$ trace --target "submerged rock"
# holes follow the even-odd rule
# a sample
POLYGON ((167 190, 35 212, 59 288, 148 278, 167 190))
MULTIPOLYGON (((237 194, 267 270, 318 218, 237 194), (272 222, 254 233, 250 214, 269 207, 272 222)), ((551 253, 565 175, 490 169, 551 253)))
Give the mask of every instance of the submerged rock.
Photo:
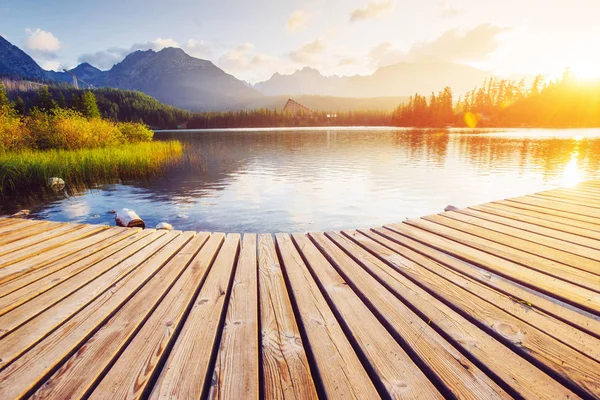
POLYGON ((22 218, 26 217, 30 214, 30 210, 25 209, 16 213, 11 216, 13 218, 22 218))
POLYGON ((62 178, 54 177, 53 177, 48 179, 48 186, 54 190, 59 191, 57 190, 61 190, 65 187, 65 183, 62 178))
POLYGON ((164 222, 162 222, 158 224, 157 223, 156 230, 165 230, 169 231, 173 229, 173 227, 171 224, 164 222))
POLYGON ((451 211, 455 211, 459 210, 458 208, 452 205, 449 205, 444 208, 445 213, 446 212, 451 211))
POLYGON ((115 220, 118 226, 127 227, 138 227, 145 228, 145 223, 133 210, 126 208, 117 211, 115 216, 115 220))

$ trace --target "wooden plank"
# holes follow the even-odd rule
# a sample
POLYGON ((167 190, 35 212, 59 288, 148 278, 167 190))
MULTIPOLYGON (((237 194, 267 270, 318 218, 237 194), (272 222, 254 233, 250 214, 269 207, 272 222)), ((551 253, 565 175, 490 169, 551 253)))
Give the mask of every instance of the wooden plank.
POLYGON ((594 223, 597 223, 598 210, 594 208, 569 204, 532 196, 527 196, 523 197, 507 199, 507 201, 543 207, 552 210, 564 212, 568 215, 572 215, 574 214, 591 218, 594 223))
POLYGON ((96 382, 125 348, 151 314, 166 296, 173 293, 171 289, 178 283, 175 295, 178 295, 188 282, 182 282, 183 276, 181 276, 202 245, 208 240, 209 234, 201 234, 190 241, 178 252, 131 298, 72 356, 36 391, 32 398, 43 399, 63 399, 82 398, 94 387, 96 382))
MULTIPOLYGON (((70 232, 74 232, 81 229, 83 225, 69 224, 61 224, 63 225, 54 226, 44 230, 42 233, 30 235, 23 239, 15 241, 11 243, 3 245, 0 249, 0 256, 4 256, 22 249, 25 249, 25 253, 34 245, 42 242, 46 242, 50 239, 64 235, 70 232)), ((2 265, 7 265, 3 263, 2 265)))
MULTIPOLYGON (((15 398, 29 395, 32 391, 37 389, 68 357, 81 349, 87 339, 92 335, 135 293, 184 245, 189 241, 193 233, 170 232, 164 236, 172 240, 161 249, 157 251, 134 272, 115 284, 83 309, 63 324, 54 330, 39 343, 13 362, 6 366, 0 372, 0 398, 15 398)), ((0 346, 5 343, 2 339, 0 346)))
POLYGON ((3 287, 6 283, 44 268, 51 268, 55 266, 57 262, 61 265, 78 260, 86 256, 90 250, 94 250, 103 236, 96 237, 98 232, 109 231, 115 233, 124 230, 133 228, 111 228, 96 232, 60 245, 56 247, 40 253, 30 258, 26 258, 22 260, 0 269, 0 287, 3 287))
POLYGON ((262 354, 262 368, 263 372, 261 385, 263 389, 262 395, 268 399, 316 399, 317 395, 304 347, 294 315, 290 300, 271 235, 260 235, 258 242, 259 270, 259 301, 262 354))
MULTIPOLYGON (((424 219, 439 223, 466 232, 534 255, 538 255, 565 265, 585 271, 591 274, 600 274, 600 250, 578 245, 565 239, 566 234, 557 233, 563 240, 522 229, 523 224, 516 221, 514 222, 519 228, 506 225, 504 220, 472 210, 465 210, 460 212, 448 212, 438 216, 424 217, 424 219), (448 223, 447 219, 451 219, 457 221, 448 223)), ((600 276, 591 276, 590 279, 598 279, 599 289, 600 291, 600 276)), ((533 227, 538 232, 543 232, 543 228, 533 227)), ((577 240, 577 237, 569 237, 570 240, 577 240)))
MULTIPOLYGON (((19 296, 27 291, 42 293, 46 287, 54 286, 61 281, 65 280, 105 257, 113 253, 143 237, 151 234, 154 230, 145 230, 141 232, 135 229, 126 229, 122 230, 110 229, 99 233, 81 241, 78 245, 90 244, 81 250, 60 260, 20 276, 10 281, 0 284, 0 302, 7 301, 2 299, 16 291, 21 291, 19 296)), ((10 268, 14 267, 18 264, 14 264, 10 268)))
POLYGON ((486 204, 481 206, 472 206, 470 209, 484 212, 489 215, 503 217, 503 221, 509 224, 509 220, 517 220, 526 224, 527 230, 534 231, 539 231, 539 227, 545 228, 540 231, 544 232, 548 236, 557 237, 554 231, 564 232, 574 236, 566 236, 572 238, 575 236, 582 239, 578 242, 592 248, 600 248, 600 240, 598 240, 599 234, 594 231, 577 226, 568 225, 550 220, 540 218, 533 213, 526 212, 519 213, 517 209, 496 205, 486 204))
POLYGON ((288 234, 277 234, 276 239, 283 266, 283 270, 288 280, 298 311, 299 317, 307 337, 307 344, 311 349, 312 357, 314 361, 314 371, 318 374, 327 398, 350 399, 370 398, 374 399, 380 397, 368 374, 363 367, 361 362, 336 319, 327 302, 295 247, 288 234))
MULTIPOLYGON (((459 283, 463 278, 452 272, 446 279, 436 272, 448 272, 438 267, 434 273, 435 263, 421 256, 420 263, 411 262, 407 258, 388 250, 386 263, 397 272, 405 276, 447 304, 459 309, 461 314, 476 321, 478 326, 521 355, 545 366, 547 371, 554 371, 563 379, 571 381, 573 385, 594 396, 600 395, 600 341, 556 320, 537 318, 534 310, 521 310, 521 319, 502 309, 501 304, 512 307, 513 303, 508 297, 496 296, 490 300, 482 299, 479 295, 472 292, 459 283), (580 336, 581 340, 577 344, 570 340, 571 335, 580 336), (554 336, 562 336, 569 345, 559 340, 554 336), (529 321, 533 320, 543 325, 539 327, 529 321), (552 336, 544 331, 555 329, 552 336), (575 345, 580 348, 583 352, 574 350, 575 345)), ((472 281, 462 280, 465 285, 472 285, 471 289, 486 289, 472 281)), ((369 238, 369 243, 375 247, 378 252, 385 252, 385 248, 375 244, 369 238)), ((513 310, 518 312, 519 308, 514 306, 513 310)))
MULTIPOLYGON (((453 289, 453 284, 520 320, 524 323, 532 326, 566 345, 595 360, 600 362, 600 340, 560 320, 556 319, 536 308, 531 303, 521 302, 517 299, 494 290, 442 265, 437 262, 370 231, 366 231, 364 235, 367 239, 357 234, 348 234, 354 241, 360 244, 383 261, 404 275, 416 281, 425 282, 438 293, 449 291, 451 297, 456 294, 466 299, 467 295, 457 289, 453 289), (411 260, 413 263, 405 263, 406 259, 411 260), (446 286, 438 289, 439 285, 446 286), (379 245, 372 242, 376 241, 379 245)), ((450 304, 459 304, 457 302, 450 300, 450 304)), ((493 315, 492 311, 485 315, 493 315)))
POLYGON ((226 316, 220 347, 216 362, 214 376, 209 397, 215 399, 245 399, 250 400, 259 398, 259 365, 258 306, 257 243, 255 234, 245 234, 243 240, 226 316))
MULTIPOLYGON (((436 332, 432 327, 383 286, 333 242, 321 233, 310 233, 316 245, 329 259, 335 267, 331 266, 308 239, 294 236, 324 288, 331 295, 331 300, 346 322, 353 336, 360 342, 365 344, 363 350, 377 371, 381 373, 387 368, 395 369, 396 374, 389 374, 385 380, 390 397, 395 398, 404 396, 429 398, 439 396, 429 382, 425 383, 421 379, 432 380, 446 397, 481 399, 479 398, 511 398, 498 385, 436 332), (375 316, 386 321, 388 333, 375 316), (418 365, 427 372, 428 376, 418 373, 418 365), (404 343, 403 348, 397 343, 404 343), (406 351, 411 353, 410 359, 406 351)), ((329 234, 338 237, 334 233, 329 234)))
POLYGON ((3 226, 12 224, 17 222, 21 219, 16 218, 4 217, 0 217, 0 227, 3 226))
POLYGON ((14 219, 7 219, 5 223, 0 226, 0 234, 4 235, 5 234, 10 234, 19 230, 30 226, 34 226, 37 222, 32 220, 14 219))
POLYGON ((562 203, 570 205, 580 206, 596 210, 596 213, 600 212, 600 204, 597 202, 589 200, 583 200, 573 197, 567 198, 555 196, 551 196, 540 194, 533 194, 532 197, 544 200, 553 201, 553 202, 562 203))
MULTIPOLYGON (((431 327, 453 342, 453 345, 463 349, 462 354, 469 354, 471 359, 476 360, 501 381, 506 389, 510 388, 511 396, 529 398, 572 398, 573 393, 545 374, 534 365, 516 354, 507 347, 436 298, 402 274, 398 274, 398 269, 407 270, 418 270, 423 268, 402 257, 395 258, 394 267, 366 251, 365 247, 385 253, 377 243, 365 237, 359 239, 362 248, 339 235, 335 235, 336 242, 352 255, 353 259, 380 281, 384 286, 405 303, 411 305, 431 327)), ((509 336, 510 331, 503 331, 504 326, 496 321, 498 325, 497 329, 509 336)), ((461 363, 467 358, 459 359, 461 363)))
POLYGON ((536 195, 546 197, 555 197, 561 199, 572 199, 576 201, 591 202, 596 204, 600 203, 600 193, 592 193, 574 189, 556 189, 552 190, 536 193, 536 195))
POLYGON ((489 239, 488 231, 478 227, 441 216, 430 216, 425 219, 406 221, 406 224, 426 230, 484 252, 516 263, 528 268, 545 274, 550 277, 557 278, 574 285, 596 292, 600 292, 600 276, 568 266, 544 257, 502 244, 499 234, 492 232, 494 240, 489 239))
POLYGON ((8 231, 0 234, 0 247, 16 241, 21 240, 30 236, 35 235, 47 230, 55 229, 61 225, 60 223, 42 222, 37 222, 20 229, 12 231, 8 231))
POLYGON ((538 218, 555 222, 570 226, 574 226, 590 230, 596 232, 600 232, 600 219, 586 217, 564 211, 559 211, 533 205, 530 205, 523 203, 507 201, 496 201, 498 202, 487 203, 485 207, 505 207, 516 213, 534 216, 538 218))
MULTIPOLYGON (((556 318, 581 330, 595 337, 600 339, 600 320, 592 318, 570 308, 563 306, 553 299, 551 300, 529 289, 524 289, 510 281, 493 274, 466 261, 460 260, 425 244, 387 229, 377 228, 371 230, 358 230, 364 235, 378 242, 382 242, 388 238, 391 242, 401 244, 404 248, 413 250, 457 272, 508 296, 520 306, 524 306, 528 304, 549 314, 556 318)), ((362 237, 348 230, 343 233, 354 239, 359 239, 362 237)), ((411 252, 405 251, 401 254, 412 259, 411 252)))
POLYGON ((473 263, 485 269, 538 291, 589 311, 596 314, 600 314, 600 300, 595 292, 579 287, 529 268, 524 268, 520 265, 486 252, 462 244, 447 238, 442 235, 438 236, 437 225, 432 223, 427 223, 428 229, 432 224, 434 229, 423 230, 404 224, 398 224, 386 226, 390 230, 402 234, 459 258, 473 263))
POLYGON ((220 338, 221 324, 224 318, 227 297, 231 289, 234 267, 238 253, 240 238, 239 234, 229 234, 226 239, 199 293, 157 381, 150 395, 151 399, 164 398, 181 398, 198 399, 207 393, 212 375, 213 354, 218 348, 220 338))
MULTIPOLYGON (((90 395, 90 399, 134 399, 141 398, 150 388, 153 376, 160 372, 160 365, 165 361, 189 310, 201 287, 223 241, 225 236, 217 233, 212 235, 195 257, 166 297, 161 301, 159 305, 108 371, 90 395)), ((205 235, 200 232, 199 236, 205 235)))
MULTIPOLYGON (((3 256, 0 262, 0 267, 5 267, 22 260, 30 258, 62 245, 69 244, 75 241, 94 234, 103 230, 108 229, 108 227, 99 225, 77 225, 74 229, 66 231, 59 236, 41 242, 3 256)), ((0 274, 3 274, 4 268, 0 268, 0 274)), ((6 281, 0 278, 0 283, 6 281)))
MULTIPOLYGON (((143 250, 130 257, 120 261, 116 266, 79 289, 28 321, 24 316, 31 318, 31 314, 26 307, 20 307, 2 316, 0 326, 3 338, 0 342, 0 368, 5 366, 40 340, 47 334, 59 326, 87 305, 111 291, 115 284, 132 273, 132 272, 152 258, 157 251, 180 235, 180 231, 161 235, 161 237, 145 246, 143 250)), ((42 295, 36 298, 38 302, 52 296, 61 297, 60 293, 52 292, 46 292, 46 296, 42 295)), ((158 231, 155 235, 160 235, 158 231)))
MULTIPOLYGON (((119 239, 125 239, 136 232, 124 231, 116 236, 112 236, 108 238, 107 242, 116 243, 116 246, 110 246, 105 250, 99 248, 93 256, 88 259, 82 260, 58 271, 42 278, 26 286, 8 293, 0 298, 0 316, 1 316, 34 298, 41 295, 51 289, 66 281, 100 261, 122 249, 133 242, 146 236, 153 232, 145 231, 134 237, 132 241, 125 241, 119 242, 119 239)), ((69 282, 67 288, 56 289, 63 292, 65 297, 77 287, 69 282)), ((6 287, 0 288, 0 290, 11 287, 8 285, 19 286, 23 283, 18 280, 6 283, 6 287)), ((115 232, 106 231, 94 236, 98 236, 115 232)), ((23 278, 33 278, 28 275, 23 278)), ((28 308, 35 308, 28 304, 28 308)), ((47 306, 47 303, 41 303, 47 306)))

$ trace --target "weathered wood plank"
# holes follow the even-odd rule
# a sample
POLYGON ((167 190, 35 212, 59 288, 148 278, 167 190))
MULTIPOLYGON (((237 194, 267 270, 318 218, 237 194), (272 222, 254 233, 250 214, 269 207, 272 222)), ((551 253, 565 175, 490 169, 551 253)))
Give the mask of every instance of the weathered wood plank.
MULTIPOLYGON (((0 324, 0 328, 3 336, 0 342, 0 369, 34 345, 46 335, 61 325, 69 318, 91 303, 96 303, 98 298, 104 298, 107 292, 111 292, 116 283, 129 275, 141 265, 145 265, 154 258, 159 250, 178 236, 179 232, 165 234, 145 246, 143 250, 138 252, 133 256, 123 260, 119 259, 117 266, 77 290, 57 303, 53 303, 53 307, 44 309, 40 314, 29 320, 23 316, 31 318, 31 314, 26 307, 20 307, 0 317, 5 325, 0 324)), ((46 292, 48 297, 53 296, 62 297, 60 293, 46 292)), ((40 299, 44 300, 43 294, 34 300, 40 299)), ((154 235, 160 235, 157 231, 154 235)))
POLYGON ((5 219, 3 224, 0 227, 0 234, 4 235, 7 234, 12 234, 12 233, 30 226, 36 225, 38 221, 19 219, 14 218, 12 219, 5 219))
POLYGON ((276 239, 283 266, 283 270, 290 284, 290 291, 293 295, 298 309, 300 319, 308 340, 307 346, 310 346, 314 361, 314 368, 319 377, 328 399, 343 399, 378 398, 379 394, 330 308, 288 234, 277 234, 276 239))
POLYGON ((538 206, 557 211, 566 212, 568 216, 574 214, 590 218, 594 221, 598 219, 598 210, 594 208, 569 204, 544 198, 541 198, 533 196, 525 196, 525 197, 506 199, 510 202, 521 203, 538 206))
POLYGON ((0 316, 67 280, 97 262, 122 248, 132 242, 123 240, 136 232, 122 232, 116 235, 112 232, 107 230, 94 236, 101 240, 104 235, 106 238, 93 248, 98 250, 90 259, 86 259, 61 270, 47 276, 40 278, 38 272, 44 272, 49 273, 49 271, 36 271, 29 275, 23 276, 19 279, 8 282, 0 287, 0 292, 2 295, 0 298, 0 316), (28 280, 30 284, 23 286, 28 280), (15 290, 10 290, 15 287, 19 288, 15 290), (103 250, 108 247, 108 251, 103 250))
MULTIPOLYGON (((87 339, 92 335, 141 287, 184 245, 191 239, 192 233, 169 232, 164 237, 172 240, 158 251, 158 249, 135 271, 113 285, 110 290, 105 291, 70 319, 58 327, 45 337, 34 347, 16 360, 12 357, 5 357, 4 340, 0 341, 1 353, 4 368, 0 372, 0 398, 14 398, 26 396, 39 385, 44 382, 57 367, 61 366, 66 359, 80 349, 87 339), (14 360, 7 366, 7 360, 14 360)), ((15 335, 11 335, 7 338, 14 337, 19 338, 19 330, 15 335)))
POLYGON ((539 206, 516 202, 506 201, 496 201, 498 202, 487 203, 486 206, 491 207, 495 207, 500 206, 510 208, 511 211, 516 213, 534 216, 538 218, 560 223, 569 226, 575 226, 596 232, 600 232, 600 218, 593 218, 582 216, 564 211, 553 210, 539 206))
MULTIPOLYGON (((94 234, 109 228, 105 226, 95 225, 78 225, 72 229, 66 229, 70 226, 67 225, 63 234, 22 249, 3 255, 0 261, 0 274, 2 274, 5 268, 1 268, 15 263, 22 260, 31 258, 59 246, 65 245, 94 234)), ((4 278, 0 278, 0 283, 5 281, 4 278)))
POLYGON ((152 377, 159 373, 161 363, 165 361, 180 329, 184 322, 185 315, 189 311, 224 240, 225 235, 217 233, 211 236, 191 262, 189 266, 159 305, 115 362, 90 395, 90 399, 138 399, 151 389, 152 377))
POLYGON ((600 314, 600 298, 597 293, 581 287, 575 286, 567 282, 532 269, 526 268, 508 260, 463 244, 447 238, 442 234, 438 235, 437 224, 431 223, 425 224, 425 220, 421 226, 427 226, 427 230, 419 229, 406 224, 400 224, 385 226, 387 228, 438 249, 461 259, 467 260, 485 269, 555 298, 557 298, 596 314, 600 314))
MULTIPOLYGON (((399 273, 409 278, 448 304, 452 305, 464 315, 473 319, 480 327, 516 352, 545 366, 548 371, 554 371, 562 378, 570 381, 592 396, 600 396, 600 364, 597 360, 600 356, 600 341, 561 323, 550 324, 551 320, 538 318, 537 322, 543 324, 541 328, 520 319, 501 308, 503 297, 497 296, 491 301, 485 300, 456 283, 462 279, 455 274, 448 280, 435 273, 444 271, 438 268, 436 272, 428 269, 436 264, 421 257, 422 263, 417 264, 388 250, 388 256, 393 257, 392 263, 387 258, 387 264, 399 273), (555 329, 554 335, 561 335, 566 338, 573 334, 581 337, 580 346, 581 352, 575 350, 543 330, 555 329)), ((537 316, 532 311, 527 317, 524 312, 519 315, 526 319, 533 319, 537 316)), ((379 252, 385 252, 385 248, 375 245, 379 252)), ((510 299, 505 298, 504 305, 510 305, 510 299)), ((462 283, 475 285, 475 282, 466 282, 462 283)))
POLYGON ((258 242, 259 268, 259 306, 261 322, 261 328, 262 364, 263 374, 261 383, 264 397, 270 399, 317 399, 317 394, 301 338, 274 245, 271 235, 260 235, 258 242))
POLYGON ((6 255, 17 252, 19 250, 25 249, 26 250, 21 252, 27 254, 29 250, 32 246, 41 242, 45 243, 51 239, 64 235, 70 232, 74 232, 81 229, 84 226, 73 224, 64 224, 62 225, 54 226, 44 230, 42 233, 30 235, 23 239, 15 241, 11 243, 0 246, 0 257, 1 255, 4 262, 0 265, 4 265, 6 255))
POLYGON ((0 233, 0 247, 26 238, 30 236, 36 235, 48 230, 56 229, 62 225, 61 223, 55 223, 43 221, 35 222, 21 229, 0 233))
MULTIPOLYGON (((600 274, 600 251, 546 236, 512 227, 493 221, 494 217, 483 218, 475 211, 466 210, 461 212, 450 212, 439 215, 424 217, 423 219, 438 223, 518 250, 553 261, 557 261, 556 267, 560 268, 560 264, 587 272, 582 274, 583 278, 592 281, 596 278, 598 285, 594 289, 600 292, 600 276, 592 274, 600 274)), ((573 271, 568 267, 564 270, 573 271)), ((539 228, 538 232, 543 229, 539 228)))
POLYGON ((13 308, 20 304, 17 298, 26 298, 25 293, 39 294, 76 274, 97 262, 136 241, 152 233, 152 229, 139 232, 133 229, 129 229, 116 233, 112 230, 107 230, 82 241, 90 241, 91 245, 77 252, 58 261, 32 271, 0 285, 0 303, 6 304, 10 302, 13 308), (4 298, 11 295, 11 301, 4 298))
MULTIPOLYGON (((420 396, 427 398, 441 398, 442 396, 434 385, 399 344, 396 339, 385 328, 365 303, 352 289, 349 285, 361 285, 360 278, 353 276, 352 282, 345 280, 316 247, 306 235, 294 234, 293 238, 307 262, 307 265, 314 274, 333 309, 340 315, 339 321, 353 338, 355 347, 367 361, 370 368, 373 372, 372 377, 385 395, 394 398, 416 398, 420 396)), ((350 270, 352 266, 344 265, 343 270, 350 270)), ((427 331, 432 329, 426 328, 423 331, 425 336, 429 336, 427 331)), ((395 313, 394 318, 401 318, 400 313, 395 313)), ((329 253, 330 258, 337 255, 329 253)), ((380 291, 385 295, 385 290, 380 291)))
POLYGON ((530 196, 540 199, 559 203, 563 203, 569 205, 580 206, 588 208, 595 209, 598 213, 600 210, 600 204, 595 201, 587 199, 580 199, 574 196, 566 197, 552 196, 545 194, 541 194, 536 194, 530 196))
POLYGON ((45 399, 60 399, 82 398, 87 392, 91 390, 96 382, 133 337, 146 320, 179 280, 179 289, 189 282, 182 282, 179 278, 202 245, 208 240, 209 234, 201 234, 192 239, 180 250, 137 292, 72 356, 36 391, 32 398, 45 399))
POLYGON ((239 234, 229 234, 226 239, 199 293, 157 381, 150 395, 150 399, 167 398, 199 398, 207 393, 212 375, 211 365, 214 352, 218 349, 221 331, 220 326, 224 317, 227 298, 233 281, 232 277, 236 260, 238 254, 240 238, 239 234))
POLYGON ((227 314, 215 367, 215 371, 209 397, 213 399, 246 399, 250 400, 259 398, 259 365, 258 308, 257 239, 255 234, 245 234, 243 240, 233 285, 229 299, 227 314))
MULTIPOLYGON (((406 248, 413 250, 478 282, 488 286, 508 296, 515 302, 524 302, 517 305, 521 306, 530 304, 537 309, 542 310, 560 320, 590 334, 596 338, 600 338, 600 320, 592 318, 568 307, 563 306, 553 299, 551 300, 531 290, 522 288, 511 281, 503 278, 484 269, 477 267, 469 262, 452 257, 441 251, 420 242, 387 229, 375 228, 371 230, 358 230, 364 235, 378 242, 383 242, 385 238, 406 248)), ((356 240, 363 237, 350 231, 343 232, 356 240)), ((410 258, 411 252, 403 251, 402 255, 410 258)))
MULTIPOLYGON (((511 388, 514 395, 537 399, 572 398, 574 394, 544 373, 531 363, 519 356, 486 332, 471 322, 407 278, 386 262, 346 240, 340 240, 341 244, 353 254, 353 258, 374 275, 389 290, 405 302, 419 311, 428 324, 452 339, 455 346, 462 347, 465 352, 478 361, 494 374, 507 386, 511 388)), ((363 248, 375 249, 382 251, 377 243, 362 235, 349 231, 348 236, 356 238, 363 248)), ((394 265, 400 268, 417 270, 421 267, 415 265, 405 258, 396 258, 394 265)))
POLYGON ((563 232, 569 234, 567 237, 571 240, 577 238, 580 244, 593 248, 600 248, 599 233, 582 227, 569 225, 541 218, 533 213, 520 213, 509 207, 504 207, 500 205, 491 205, 473 206, 468 209, 479 211, 486 214, 501 217, 498 221, 502 221, 509 226, 518 226, 509 221, 519 221, 523 223, 523 228, 528 231, 539 232, 552 237, 558 237, 558 232, 563 232))

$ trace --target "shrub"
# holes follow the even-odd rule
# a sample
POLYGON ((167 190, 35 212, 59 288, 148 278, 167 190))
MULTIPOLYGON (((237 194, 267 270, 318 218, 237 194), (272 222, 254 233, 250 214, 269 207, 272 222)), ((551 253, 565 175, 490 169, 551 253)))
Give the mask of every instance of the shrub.
POLYGON ((127 142, 132 143, 150 141, 153 139, 154 132, 148 128, 145 124, 137 123, 118 123, 118 128, 127 142))

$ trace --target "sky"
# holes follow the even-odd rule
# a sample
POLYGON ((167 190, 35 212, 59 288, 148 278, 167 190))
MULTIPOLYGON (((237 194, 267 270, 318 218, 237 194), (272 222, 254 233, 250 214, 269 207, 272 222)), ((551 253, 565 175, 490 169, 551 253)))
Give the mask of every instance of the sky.
POLYGON ((261 0, 245 1, 223 0, 52 0, 0 0, 0 35, 24 50, 46 69, 71 68, 84 61, 106 70, 135 50, 180 47, 193 56, 209 60, 227 72, 253 83, 269 79, 274 72, 286 74, 307 66, 316 68, 326 75, 370 74, 380 67, 403 61, 415 61, 429 57, 467 64, 505 76, 545 74, 549 78, 560 75, 567 66, 579 77, 600 77, 600 25, 596 21, 600 11, 600 0, 293 0, 285 1, 261 0))

